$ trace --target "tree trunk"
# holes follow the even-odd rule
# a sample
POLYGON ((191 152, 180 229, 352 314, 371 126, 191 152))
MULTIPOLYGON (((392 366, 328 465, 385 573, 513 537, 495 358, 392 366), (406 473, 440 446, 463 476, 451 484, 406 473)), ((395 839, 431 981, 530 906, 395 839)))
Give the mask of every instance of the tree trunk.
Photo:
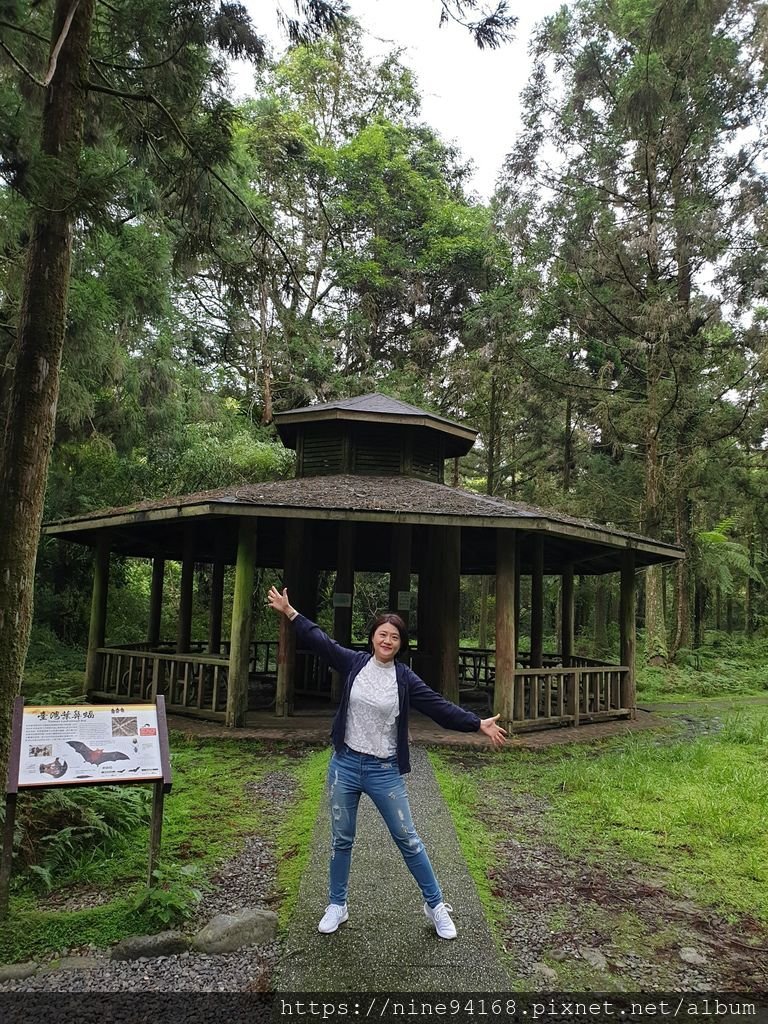
POLYGON ((704 626, 705 620, 707 592, 703 582, 697 581, 695 586, 694 603, 694 648, 698 649, 703 645, 704 637, 704 626))
POLYGON ((79 0, 64 39, 60 40, 73 5, 71 0, 57 0, 51 32, 52 44, 61 43, 52 80, 45 93, 41 144, 42 152, 50 157, 45 194, 40 197, 31 220, 20 303, 15 368, 10 392, 0 472, 4 524, 0 536, 0 762, 2 773, 7 762, 12 703, 19 692, 32 620, 34 574, 48 468, 53 441, 67 305, 85 103, 89 44, 95 0, 79 0))
MULTIPOLYGON (((746 580, 744 614, 744 629, 745 635, 750 636, 754 633, 755 625, 755 580, 749 575, 746 580)), ((756 541, 754 531, 751 531, 748 539, 750 567, 755 568, 755 553, 756 541)))
POLYGON ((262 411, 261 422, 263 426, 271 423, 273 418, 272 385, 272 370, 269 346, 268 308, 266 282, 262 281, 259 294, 260 298, 260 354, 262 381, 262 411))
MULTIPOLYGON (((646 569, 645 622, 645 651, 647 664, 657 666, 666 666, 668 659, 668 653, 663 603, 663 582, 661 566, 655 565, 646 569)), ((658 449, 658 439, 655 428, 648 431, 645 469, 646 535, 658 539, 662 518, 662 469, 658 449)))
POLYGON ((565 425, 563 452, 563 474, 562 479, 563 493, 568 495, 571 485, 571 473, 573 457, 572 444, 573 438, 572 415, 572 402, 570 396, 566 400, 565 425))
POLYGON ((489 407, 489 427, 488 442, 486 452, 486 493, 493 496, 495 489, 495 476, 497 453, 497 431, 498 413, 497 386, 495 372, 493 372, 491 378, 491 389, 489 407))
POLYGON ((660 566, 650 566, 646 571, 645 612, 646 634, 645 640, 646 656, 647 664, 654 666, 666 666, 668 658, 662 598, 662 575, 660 566))
POLYGON ((691 560, 693 555, 692 532, 692 506, 690 500, 679 494, 676 506, 676 542, 685 548, 687 557, 675 566, 675 604, 676 626, 673 648, 673 656, 681 649, 690 647, 691 639, 691 560))

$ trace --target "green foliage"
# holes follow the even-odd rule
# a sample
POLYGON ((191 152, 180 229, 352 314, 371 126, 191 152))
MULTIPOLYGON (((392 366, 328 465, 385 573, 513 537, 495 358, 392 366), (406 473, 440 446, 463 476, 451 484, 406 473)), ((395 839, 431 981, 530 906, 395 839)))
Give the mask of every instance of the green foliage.
POLYGON ((689 647, 691 618, 697 640, 715 594, 751 598, 750 625, 757 626, 765 600, 765 586, 750 587, 765 547, 764 468, 765 404, 761 401, 765 331, 757 309, 762 299, 762 273, 743 248, 763 248, 765 232, 752 213, 762 205, 768 179, 757 155, 764 135, 768 82, 753 72, 759 13, 745 0, 727 5, 586 0, 545 19, 534 32, 531 73, 523 96, 524 128, 506 163, 495 202, 499 229, 514 257, 474 309, 466 343, 474 337, 470 366, 461 352, 457 393, 470 396, 484 434, 487 489, 684 544, 690 565, 664 620, 659 587, 647 587, 644 613, 649 652, 663 651, 668 631, 675 647, 689 647), (712 525, 738 514, 741 522, 721 540, 712 525), (735 123, 749 129, 733 152, 735 123))
POLYGON ((199 865, 186 864, 182 865, 169 865, 155 869, 153 873, 153 884, 145 890, 136 903, 136 911, 148 924, 151 931, 159 931, 180 926, 186 920, 192 916, 203 895, 203 890, 212 888, 203 877, 203 871, 199 865))
POLYGON ((285 927, 290 919, 297 901, 301 878, 307 863, 319 807, 325 788, 331 752, 325 749, 309 754, 303 762, 300 778, 300 791, 299 796, 278 832, 277 839, 278 874, 278 888, 282 898, 279 912, 280 926, 285 927))
POLYGON ((748 545, 734 539, 731 535, 738 527, 738 516, 732 516, 715 525, 713 529, 700 531, 698 535, 698 547, 699 571, 707 589, 711 593, 718 592, 727 596, 734 593, 738 581, 748 578, 763 584, 763 579, 759 571, 752 562, 748 545))
MULTIPOLYGON (((450 759, 444 766, 456 779, 469 777, 481 798, 472 811, 473 826, 481 828, 488 806, 503 813, 505 792, 533 794, 546 800, 547 809, 542 824, 547 841, 559 846, 567 856, 599 865, 607 861, 619 866, 638 862, 657 876, 662 870, 666 889, 717 908, 734 919, 743 913, 768 922, 768 851, 764 822, 768 807, 768 785, 763 767, 768 719, 765 708, 744 708, 733 718, 726 718, 722 731, 691 740, 644 734, 609 741, 600 745, 576 745, 482 756, 486 766, 453 768, 450 759)), ((493 867, 493 857, 485 854, 485 873, 493 867)))
POLYGON ((117 856, 124 842, 139 827, 148 823, 151 809, 151 786, 100 786, 88 787, 54 787, 41 791, 24 791, 19 802, 14 842, 19 867, 27 866, 48 890, 63 879, 75 881, 94 876, 103 860, 117 856))
POLYGON ((739 695, 759 695, 768 692, 768 637, 747 638, 715 632, 707 634, 705 645, 695 650, 683 649, 678 652, 675 663, 667 668, 640 667, 637 676, 638 702, 642 703, 686 701, 704 699, 715 699, 739 695))
POLYGON ((489 919, 498 930, 505 912, 503 905, 493 897, 489 871, 494 862, 494 849, 501 836, 477 816, 477 809, 481 801, 476 780, 470 774, 454 772, 437 751, 430 751, 428 755, 443 797, 451 813, 462 851, 482 904, 489 919))
MULTIPOLYGON (((36 865, 25 868, 22 863, 15 864, 10 918, 0 925, 0 960, 8 963, 91 943, 103 948, 129 935, 180 925, 192 913, 219 862, 236 854, 245 836, 283 824, 274 807, 254 803, 243 787, 274 770, 304 776, 303 762, 284 757, 252 741, 202 740, 174 732, 171 736, 173 790, 165 800, 162 844, 155 886, 147 891, 149 787, 101 787, 51 790, 44 793, 23 793, 19 802, 19 840, 36 865), (40 910, 49 901, 43 890, 62 899, 83 889, 108 897, 106 902, 80 910, 40 910), (36 855, 41 835, 48 859, 36 855)), ((303 807, 282 840, 286 873, 281 885, 299 886, 293 859, 303 864, 322 786, 323 770, 321 765, 317 784, 305 786, 303 807), (302 845, 297 858, 292 856, 297 844, 302 845)), ((311 756, 308 780, 313 777, 316 754, 311 756)))
POLYGON ((22 693, 28 705, 83 703, 85 651, 71 647, 61 641, 47 625, 39 624, 33 626, 28 657, 26 662, 22 693))

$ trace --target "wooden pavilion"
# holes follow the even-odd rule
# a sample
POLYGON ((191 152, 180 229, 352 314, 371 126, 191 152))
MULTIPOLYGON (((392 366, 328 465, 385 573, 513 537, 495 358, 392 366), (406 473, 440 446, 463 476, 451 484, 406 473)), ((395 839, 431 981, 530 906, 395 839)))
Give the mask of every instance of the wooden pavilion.
POLYGON ((469 452, 477 431, 386 396, 374 394, 280 413, 274 420, 283 443, 296 451, 296 478, 149 501, 60 521, 45 527, 46 534, 96 549, 86 681, 89 698, 111 702, 150 699, 163 692, 170 711, 224 721, 231 727, 246 725, 250 699, 266 678, 275 677, 274 714, 287 716, 306 693, 336 698, 339 686, 307 653, 296 651, 292 629, 282 620, 278 643, 256 643, 252 637, 255 568, 281 568, 294 605, 312 617, 316 612, 318 570, 335 570, 334 635, 342 644, 350 644, 355 570, 389 573, 389 605, 407 619, 411 613, 411 576, 418 575, 417 644, 411 659, 416 672, 450 699, 459 702, 462 685, 486 686, 503 723, 520 730, 634 715, 635 583, 637 569, 683 558, 679 547, 568 516, 445 485, 444 462, 469 452), (574 575, 620 573, 620 664, 613 665, 574 654, 574 575), (151 558, 153 569, 146 638, 126 646, 104 645, 110 556, 151 558), (462 573, 496 576, 496 650, 459 650, 459 592, 462 573), (160 639, 165 561, 181 561, 181 596, 175 641, 160 639), (543 651, 544 575, 560 577, 561 631, 559 653, 543 651), (195 567, 203 562, 212 566, 208 637, 192 638, 191 629, 195 567), (529 652, 519 650, 520 578, 531 578, 531 623, 529 652), (222 615, 225 567, 235 565, 233 612, 228 639, 223 634, 222 615))

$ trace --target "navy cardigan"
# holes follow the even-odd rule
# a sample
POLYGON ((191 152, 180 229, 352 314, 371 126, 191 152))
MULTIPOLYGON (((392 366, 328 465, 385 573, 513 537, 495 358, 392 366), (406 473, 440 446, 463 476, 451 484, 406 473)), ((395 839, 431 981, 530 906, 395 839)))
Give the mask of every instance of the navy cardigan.
MULTIPOLYGON (((399 714, 397 720, 397 755, 400 775, 411 771, 408 744, 408 716, 410 704, 445 728, 465 732, 479 731, 481 718, 445 699, 429 687, 406 664, 396 661, 396 675, 399 697, 399 714)), ((340 703, 332 724, 331 737, 335 750, 340 752, 344 745, 350 692, 354 679, 373 656, 369 653, 350 650, 341 646, 325 634, 320 627, 299 613, 292 621, 296 630, 298 646, 309 649, 344 677, 345 681, 340 703)))

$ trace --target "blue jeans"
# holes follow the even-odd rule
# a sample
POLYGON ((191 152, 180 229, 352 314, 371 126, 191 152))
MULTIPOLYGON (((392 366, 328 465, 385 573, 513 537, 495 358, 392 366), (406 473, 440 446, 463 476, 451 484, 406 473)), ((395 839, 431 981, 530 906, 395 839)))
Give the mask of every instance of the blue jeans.
POLYGON ((355 839, 358 806, 361 793, 367 793, 381 814, 408 867, 421 890, 426 903, 433 908, 443 901, 442 894, 427 854, 413 824, 404 780, 399 771, 396 756, 384 759, 354 751, 345 745, 341 753, 334 753, 330 763, 328 778, 331 814, 332 846, 330 869, 329 903, 340 905, 346 904, 352 847, 355 839))

